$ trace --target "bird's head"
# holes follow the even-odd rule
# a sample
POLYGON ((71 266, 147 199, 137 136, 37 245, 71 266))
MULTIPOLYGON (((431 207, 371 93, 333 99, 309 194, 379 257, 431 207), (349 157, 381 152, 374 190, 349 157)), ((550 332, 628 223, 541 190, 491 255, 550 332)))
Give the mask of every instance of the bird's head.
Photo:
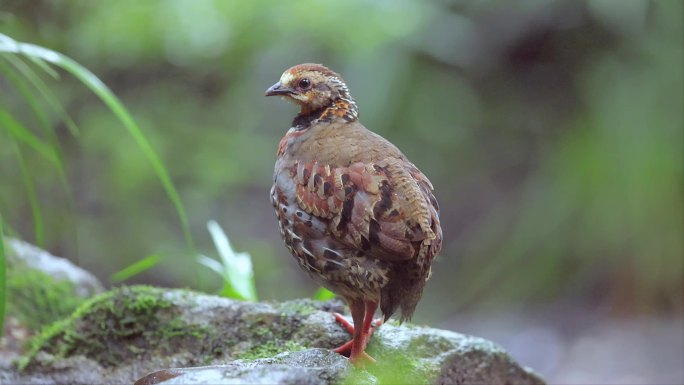
POLYGON ((285 71, 278 82, 266 90, 265 96, 282 96, 288 100, 300 106, 300 115, 307 115, 330 108, 344 109, 356 116, 356 105, 340 75, 320 64, 310 64, 306 63, 294 66, 285 71))

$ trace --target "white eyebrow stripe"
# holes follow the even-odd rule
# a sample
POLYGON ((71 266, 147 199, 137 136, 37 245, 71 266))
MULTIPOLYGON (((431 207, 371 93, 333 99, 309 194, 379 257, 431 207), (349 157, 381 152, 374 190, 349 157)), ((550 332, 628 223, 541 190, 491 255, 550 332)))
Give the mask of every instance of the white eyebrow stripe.
POLYGON ((281 85, 286 85, 293 80, 294 76, 288 71, 287 71, 282 74, 280 81, 281 85))

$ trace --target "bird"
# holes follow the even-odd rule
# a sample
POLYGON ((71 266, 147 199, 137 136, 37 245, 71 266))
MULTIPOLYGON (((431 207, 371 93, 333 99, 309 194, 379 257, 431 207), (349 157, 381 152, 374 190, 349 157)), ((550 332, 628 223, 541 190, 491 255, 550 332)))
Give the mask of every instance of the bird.
POLYGON ((353 325, 338 313, 334 318, 352 334, 352 340, 334 350, 348 357, 353 364, 376 362, 365 350, 373 331, 399 310, 401 322, 410 320, 430 275, 434 257, 440 252, 442 240, 438 203, 433 193, 433 184, 394 144, 360 124, 358 107, 342 77, 322 64, 303 63, 287 69, 276 83, 265 91, 265 96, 279 96, 297 105, 299 112, 278 145, 270 199, 275 210, 281 235, 287 248, 299 265, 317 282, 345 300, 350 309, 353 325), (384 316, 375 322, 373 317, 378 307, 384 316))

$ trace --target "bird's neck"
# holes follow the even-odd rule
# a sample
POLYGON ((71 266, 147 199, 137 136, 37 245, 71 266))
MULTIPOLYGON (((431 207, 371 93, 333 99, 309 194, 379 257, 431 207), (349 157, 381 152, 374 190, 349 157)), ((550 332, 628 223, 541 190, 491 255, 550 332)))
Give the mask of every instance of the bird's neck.
POLYGON ((354 100, 350 97, 336 99, 334 102, 327 106, 316 110, 310 110, 302 107, 299 114, 294 119, 292 126, 304 130, 319 122, 329 122, 338 118, 343 119, 347 122, 352 122, 358 119, 358 109, 354 100))
POLYGON ((336 100, 329 106, 324 111, 319 119, 321 121, 330 121, 338 117, 350 122, 354 121, 358 119, 358 109, 356 104, 354 100, 350 97, 348 98, 341 98, 336 100))

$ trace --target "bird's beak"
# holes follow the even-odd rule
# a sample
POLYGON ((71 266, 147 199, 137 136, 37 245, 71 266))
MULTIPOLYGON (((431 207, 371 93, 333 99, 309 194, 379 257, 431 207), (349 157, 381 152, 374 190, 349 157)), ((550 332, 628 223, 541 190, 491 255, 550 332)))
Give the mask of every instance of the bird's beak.
POLYGON ((293 90, 287 87, 282 86, 280 82, 277 82, 277 83, 268 88, 265 93, 265 96, 269 96, 284 95, 290 94, 294 92, 293 90))

